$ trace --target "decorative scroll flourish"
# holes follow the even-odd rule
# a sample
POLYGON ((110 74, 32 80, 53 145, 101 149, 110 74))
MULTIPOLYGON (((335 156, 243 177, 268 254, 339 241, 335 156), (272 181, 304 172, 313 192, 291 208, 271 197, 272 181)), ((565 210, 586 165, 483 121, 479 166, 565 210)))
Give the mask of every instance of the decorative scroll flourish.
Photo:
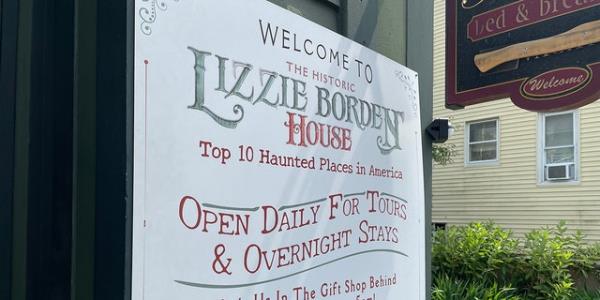
POLYGON ((392 146, 388 144, 390 143, 385 142, 382 136, 378 136, 380 137, 377 137, 377 145, 382 155, 387 155, 391 153, 392 151, 397 150, 402 150, 402 148, 398 145, 394 145, 392 146))
POLYGON ((303 273, 311 271, 325 266, 331 264, 357 256, 373 253, 390 253, 390 254, 403 256, 409 258, 409 256, 402 252, 390 249, 373 249, 359 252, 340 257, 318 265, 286 275, 279 277, 262 281, 258 281, 247 283, 231 284, 227 285, 191 282, 179 280, 174 280, 176 283, 192 287, 208 289, 231 289, 247 287, 260 285, 272 282, 276 282, 287 278, 294 277, 303 273))
MULTIPOLYGON (((238 118, 234 119, 226 119, 219 116, 207 107, 203 106, 197 109, 204 112, 210 116, 218 124, 226 128, 232 129, 236 128, 238 124, 244 117, 245 113, 243 107, 239 104, 233 105, 233 111, 234 115, 239 116, 238 118)), ((188 108, 193 108, 193 106, 188 106, 188 108)))
MULTIPOLYGON (((159 11, 167 11, 168 7, 166 0, 141 0, 143 6, 137 11, 142 21, 140 28, 142 33, 148 36, 152 34, 152 26, 157 20, 159 11)), ((174 2, 179 2, 179 0, 170 0, 174 2)))
MULTIPOLYGON (((295 134, 296 134, 300 133, 301 129, 301 125, 296 123, 294 123, 293 126, 293 130, 295 134)), ((286 121, 285 123, 284 121, 284 126, 288 127, 289 129, 290 123, 286 121)))

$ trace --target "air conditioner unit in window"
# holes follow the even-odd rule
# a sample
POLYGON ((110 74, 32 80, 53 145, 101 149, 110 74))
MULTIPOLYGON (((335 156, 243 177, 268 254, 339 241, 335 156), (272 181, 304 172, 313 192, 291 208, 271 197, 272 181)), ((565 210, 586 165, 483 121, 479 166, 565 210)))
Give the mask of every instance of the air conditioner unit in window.
POLYGON ((556 165, 546 166, 546 179, 550 181, 565 180, 571 179, 570 168, 571 164, 559 164, 561 165, 556 165))

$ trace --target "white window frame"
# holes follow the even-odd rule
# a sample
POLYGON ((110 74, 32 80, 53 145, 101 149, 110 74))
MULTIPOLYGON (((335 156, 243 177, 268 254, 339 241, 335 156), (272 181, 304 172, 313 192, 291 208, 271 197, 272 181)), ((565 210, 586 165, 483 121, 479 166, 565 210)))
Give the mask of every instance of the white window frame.
POLYGON ((473 166, 492 165, 496 165, 499 163, 500 155, 500 122, 499 118, 490 118, 486 119, 465 122, 465 133, 464 152, 464 156, 465 166, 473 166), (471 144, 491 142, 493 140, 470 143, 470 125, 477 124, 485 123, 493 121, 496 123, 496 139, 494 140, 496 143, 496 158, 492 160, 471 161, 470 156, 470 146, 471 144))
POLYGON ((538 159, 537 169, 538 179, 538 185, 547 186, 579 184, 580 182, 580 145, 579 130, 580 116, 578 110, 571 110, 569 111, 551 113, 538 113, 537 155, 538 159), (573 139, 575 172, 574 179, 566 180, 546 180, 546 173, 545 140, 545 121, 548 116, 564 115, 565 114, 573 114, 573 139))

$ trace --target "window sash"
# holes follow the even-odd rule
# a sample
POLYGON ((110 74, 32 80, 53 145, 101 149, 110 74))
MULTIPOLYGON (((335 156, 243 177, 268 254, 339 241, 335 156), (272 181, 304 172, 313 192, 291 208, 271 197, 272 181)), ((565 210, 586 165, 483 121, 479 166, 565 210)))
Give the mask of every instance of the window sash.
POLYGON ((548 168, 553 167, 566 165, 569 169, 568 171, 569 178, 561 181, 574 181, 578 180, 577 176, 578 164, 578 147, 577 142, 578 136, 577 127, 577 113, 573 111, 571 112, 563 113, 543 114, 541 119, 542 123, 541 142, 541 161, 542 181, 547 183, 556 182, 556 180, 549 179, 548 168), (555 116, 571 114, 570 128, 566 128, 567 130, 560 132, 563 133, 570 134, 571 138, 571 141, 563 145, 558 145, 548 146, 548 137, 550 136, 547 131, 549 127, 548 124, 548 117, 554 117, 555 116), (558 153, 558 157, 552 158, 556 161, 549 162, 549 152, 555 152, 554 155, 558 153), (560 162, 561 156, 570 158, 560 162), (563 153, 559 152, 564 149, 570 149, 563 153))
POLYGON ((467 147, 466 156, 466 163, 480 163, 493 162, 498 160, 498 120, 496 119, 494 120, 490 120, 470 122, 467 123, 467 132, 466 143, 467 147), (472 141, 472 136, 471 132, 474 125, 482 125, 481 130, 489 129, 483 126, 487 124, 491 124, 493 123, 495 131, 494 132, 494 139, 488 139, 484 140, 472 141), (473 159, 473 146, 484 145, 487 144, 493 144, 494 157, 490 159, 473 159))
POLYGON ((565 148, 571 148, 575 147, 575 144, 570 144, 572 145, 556 146, 545 147, 544 150, 549 150, 565 148))
POLYGON ((473 122, 468 123, 468 131, 469 129, 468 142, 470 143, 474 143, 485 142, 496 141, 498 138, 498 125, 497 120, 489 120, 485 121, 481 121, 473 122), (483 139, 475 141, 473 140, 473 136, 471 133, 473 127, 479 125, 482 126, 479 128, 482 135, 484 135, 482 131, 490 128, 485 126, 491 124, 493 123, 493 127, 495 130, 493 131, 494 137, 493 139, 483 139))
POLYGON ((554 164, 558 164, 575 163, 575 147, 559 147, 561 148, 550 149, 546 149, 544 152, 545 161, 545 165, 554 164), (552 155, 558 156, 566 154, 558 151, 552 151, 555 150, 560 150, 564 149, 567 149, 571 151, 566 152, 567 157, 571 158, 570 159, 558 162, 549 162, 550 158, 549 152, 554 152, 554 154, 552 155))
POLYGON ((564 146, 571 142, 572 145, 574 138, 574 117, 575 117, 573 113, 558 113, 556 114, 549 114, 544 116, 545 121, 544 132, 544 146, 564 146))
POLYGON ((494 140, 487 140, 474 142, 470 142, 469 145, 474 145, 488 143, 497 142, 497 139, 492 139, 494 140))
POLYGON ((469 149, 469 156, 470 162, 484 162, 495 161, 497 157, 497 144, 494 140, 493 142, 481 143, 473 145, 471 146, 484 146, 488 145, 493 147, 486 148, 488 147, 482 147, 478 149, 471 147, 469 149), (482 158, 489 152, 493 152, 493 158, 486 159, 482 158), (478 154, 476 155, 481 157, 481 159, 473 159, 475 155, 472 154, 476 153, 478 154))

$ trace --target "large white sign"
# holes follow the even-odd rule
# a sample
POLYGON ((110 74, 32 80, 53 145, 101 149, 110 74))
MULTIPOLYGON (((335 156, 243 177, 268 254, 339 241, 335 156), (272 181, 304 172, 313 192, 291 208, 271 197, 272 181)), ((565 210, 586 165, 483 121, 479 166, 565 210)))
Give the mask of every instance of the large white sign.
POLYGON ((310 21, 267 2, 256 0, 136 0, 135 71, 133 299, 298 300, 323 299, 425 299, 425 260, 424 201, 417 74, 395 62, 310 21))

